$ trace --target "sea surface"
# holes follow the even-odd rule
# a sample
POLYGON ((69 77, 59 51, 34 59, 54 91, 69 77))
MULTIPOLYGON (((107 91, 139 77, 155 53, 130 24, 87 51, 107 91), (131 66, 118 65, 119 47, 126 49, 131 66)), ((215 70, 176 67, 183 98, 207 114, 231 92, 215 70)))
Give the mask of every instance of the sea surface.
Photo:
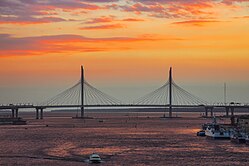
MULTIPOLYGON (((76 115, 73 113, 45 112, 43 120, 35 120, 35 113, 27 112, 19 115, 28 120, 28 125, 22 126, 4 125, 0 126, 0 165, 27 165, 38 166, 61 165, 65 166, 74 165, 95 165, 88 162, 89 154, 98 153, 103 161, 100 165, 125 165, 129 166, 158 165, 238 165, 249 165, 249 146, 242 144, 235 144, 230 142, 230 140, 214 140, 203 137, 197 137, 196 133, 200 128, 202 123, 211 122, 211 118, 199 118, 200 113, 177 113, 177 118, 167 119, 161 119, 162 113, 151 113, 147 112, 131 113, 87 113, 88 116, 93 117, 93 119, 72 119, 71 117, 76 115)), ((229 123, 229 119, 220 119, 219 123, 229 123)))

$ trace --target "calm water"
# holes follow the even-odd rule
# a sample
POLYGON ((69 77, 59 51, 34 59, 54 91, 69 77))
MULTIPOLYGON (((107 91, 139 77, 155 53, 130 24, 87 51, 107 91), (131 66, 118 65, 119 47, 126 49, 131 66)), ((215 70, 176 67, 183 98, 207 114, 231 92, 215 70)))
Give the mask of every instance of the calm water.
MULTIPOLYGON (((0 154, 0 165, 83 165, 90 165, 87 161, 90 154, 94 152, 99 153, 104 162, 99 165, 248 165, 249 161, 249 146, 242 144, 234 144, 227 140, 211 140, 204 137, 197 137, 196 134, 201 124, 212 120, 198 118, 198 114, 177 114, 183 118, 171 119, 160 119, 161 113, 125 113, 113 114, 101 113, 91 114, 95 119, 84 120, 74 119, 70 118, 71 114, 64 113, 58 117, 59 113, 45 113, 45 120, 33 120, 34 115, 29 113, 21 115, 29 119, 27 126, 0 126, 0 145, 1 149, 0 154)), ((222 121, 224 124, 227 120, 222 121)))

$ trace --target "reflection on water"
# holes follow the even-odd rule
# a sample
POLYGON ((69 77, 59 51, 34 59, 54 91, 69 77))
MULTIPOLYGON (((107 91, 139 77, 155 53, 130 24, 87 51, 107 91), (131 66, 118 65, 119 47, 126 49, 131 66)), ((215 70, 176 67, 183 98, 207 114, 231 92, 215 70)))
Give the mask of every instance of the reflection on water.
POLYGON ((94 148, 79 148, 74 150, 75 155, 76 154, 83 155, 87 155, 97 152, 99 154, 110 155, 114 155, 116 154, 125 152, 130 150, 130 148, 121 147, 115 146, 117 147, 113 146, 109 146, 111 147, 94 148))
POLYGON ((248 153, 249 151, 249 147, 242 144, 241 145, 237 144, 231 144, 224 146, 226 147, 226 151, 229 152, 237 153, 235 152, 239 153, 242 153, 243 156, 243 153, 248 153))
POLYGON ((73 148, 77 148, 76 147, 72 142, 67 142, 65 143, 64 143, 57 145, 54 147, 47 149, 46 152, 49 156, 63 157, 67 157, 71 156, 70 152, 73 148))
MULTIPOLYGON (((57 165, 83 165, 89 163, 69 163, 69 161, 84 161, 88 159, 90 154, 94 152, 99 154, 104 161, 103 165, 247 165, 249 161, 249 147, 244 144, 234 144, 227 140, 211 140, 204 137, 197 137, 196 134, 202 124, 209 120, 189 116, 185 118, 171 119, 167 119, 163 120, 159 118, 160 116, 149 114, 150 118, 145 115, 143 117, 131 116, 128 117, 122 114, 112 115, 105 114, 103 118, 104 122, 100 123, 97 119, 87 120, 83 121, 75 119, 67 118, 54 119, 52 118, 46 119, 41 123, 48 124, 48 127, 39 127, 35 128, 28 125, 26 130, 19 128, 3 127, 0 131, 0 136, 1 156, 21 155, 28 156, 39 158, 54 157, 66 158, 67 160, 56 161, 57 165)), ((51 161, 43 160, 41 165, 54 165, 55 161, 51 161)), ((11 161, 4 158, 0 163, 4 165, 11 161)), ((19 165, 25 165, 25 160, 18 159, 19 165)), ((32 165, 39 165, 38 161, 34 160, 32 165)), ((42 122, 34 121, 36 124, 42 122)))

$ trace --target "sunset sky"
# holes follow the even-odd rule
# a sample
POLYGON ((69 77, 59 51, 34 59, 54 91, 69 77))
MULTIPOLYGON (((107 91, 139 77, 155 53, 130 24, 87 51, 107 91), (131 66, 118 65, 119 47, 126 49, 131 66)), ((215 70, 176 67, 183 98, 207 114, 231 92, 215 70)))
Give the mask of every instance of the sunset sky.
POLYGON ((188 91, 208 101, 223 102, 223 83, 227 82, 228 94, 228 101, 249 102, 249 0, 107 0, 0 0, 0 103, 33 102, 38 102, 53 96, 64 89, 69 87, 80 79, 80 65, 84 65, 87 79, 94 86, 122 100, 135 99, 161 86, 167 81, 169 67, 173 66, 174 78, 175 82, 188 91))

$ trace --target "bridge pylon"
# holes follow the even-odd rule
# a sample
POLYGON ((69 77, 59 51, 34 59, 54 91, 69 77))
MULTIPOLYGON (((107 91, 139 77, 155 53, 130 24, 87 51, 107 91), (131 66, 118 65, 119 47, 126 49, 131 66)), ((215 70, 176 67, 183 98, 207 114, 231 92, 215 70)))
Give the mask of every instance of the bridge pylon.
POLYGON ((172 115, 172 67, 170 67, 169 74, 169 116, 171 119, 172 115))
POLYGON ((82 64, 81 69, 81 118, 84 118, 84 68, 82 64))

